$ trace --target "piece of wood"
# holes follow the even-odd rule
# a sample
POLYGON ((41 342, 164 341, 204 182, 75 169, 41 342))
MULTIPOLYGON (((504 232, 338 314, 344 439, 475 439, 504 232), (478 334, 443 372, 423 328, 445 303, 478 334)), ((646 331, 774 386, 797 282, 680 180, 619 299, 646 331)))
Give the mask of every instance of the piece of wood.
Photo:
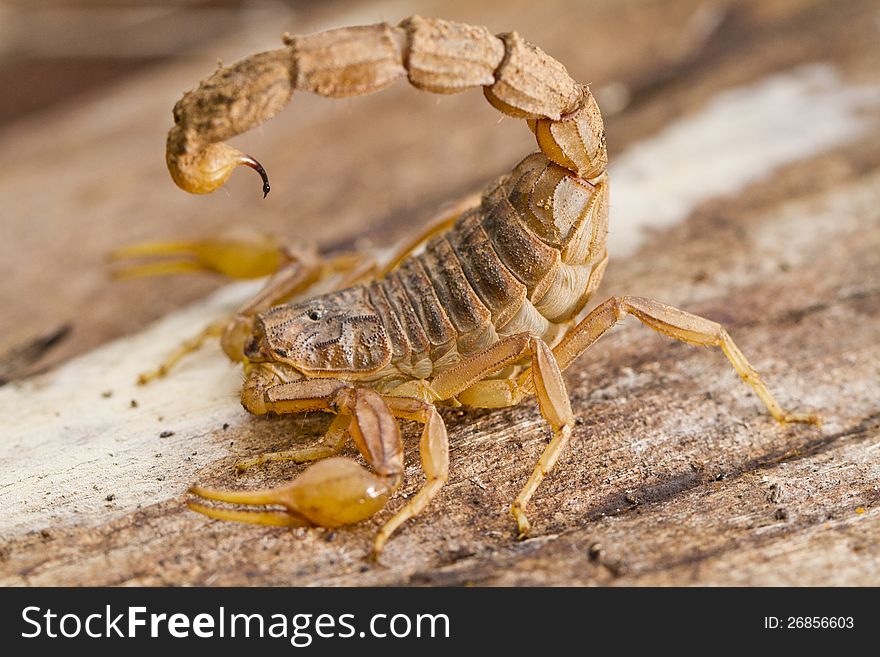
MULTIPOLYGON (((477 94, 438 102, 401 84, 373 98, 337 103, 297 95, 289 109, 258 133, 240 139, 273 173, 273 193, 262 204, 256 178, 238 173, 226 194, 190 198, 174 189, 160 156, 174 100, 211 68, 204 58, 149 72, 86 102, 14 125, 0 137, 7 157, 0 166, 0 193, 16 239, 0 242, 1 256, 17 277, 3 281, 2 354, 72 320, 71 336, 39 364, 49 372, 1 387, 2 447, 0 581, 5 584, 760 584, 879 584, 880 580, 880 295, 880 48, 866 2, 827 3, 781 0, 765 3, 640 2, 635 4, 481 3, 480 8, 418 3, 411 10, 523 33, 617 105, 607 119, 612 166, 612 260, 597 301, 621 292, 652 296, 723 323, 786 407, 818 409, 827 420, 822 428, 776 425, 718 352, 685 347, 630 324, 602 340, 565 374, 578 424, 570 447, 531 504, 534 538, 516 543, 510 505, 549 435, 534 402, 499 411, 443 410, 452 443, 450 480, 428 511, 395 534, 377 566, 364 560, 381 518, 343 529, 273 529, 214 522, 187 511, 181 502, 188 483, 255 488, 289 479, 301 468, 278 464, 236 477, 231 465, 241 458, 320 436, 324 417, 253 418, 236 403, 239 373, 212 346, 182 366, 167 382, 137 389, 133 376, 247 292, 239 286, 192 306, 214 283, 183 278, 112 284, 104 279, 102 254, 132 240, 198 234, 244 221, 294 236, 304 232, 330 247, 368 236, 381 245, 406 234, 441 205, 503 171, 535 147, 523 124, 497 118, 477 94)), ((275 23, 239 42, 214 43, 206 50, 228 59, 273 44, 275 23)), ((416 426, 406 426, 407 483, 385 514, 420 487, 416 426)), ((331 12, 307 29, 387 18, 361 9, 356 18, 331 12)))

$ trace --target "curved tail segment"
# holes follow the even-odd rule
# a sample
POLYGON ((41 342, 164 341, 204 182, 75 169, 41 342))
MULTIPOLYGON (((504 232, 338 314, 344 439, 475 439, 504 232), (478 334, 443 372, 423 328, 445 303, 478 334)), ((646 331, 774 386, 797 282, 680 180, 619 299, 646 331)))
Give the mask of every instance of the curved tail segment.
POLYGON ((443 20, 413 16, 394 26, 386 24, 341 28, 304 36, 285 37, 286 47, 254 55, 216 71, 176 104, 173 111, 175 124, 168 133, 166 163, 176 185, 191 193, 210 193, 224 184, 236 166, 251 166, 262 176, 264 196, 270 190, 265 170, 254 158, 222 143, 274 117, 289 101, 294 88, 333 98, 368 94, 382 89, 404 76, 417 88, 443 95, 481 86, 488 101, 502 113, 527 120, 546 156, 587 181, 602 177, 607 163, 604 128, 599 110, 588 88, 572 80, 563 65, 514 32, 493 36, 487 29, 443 20))

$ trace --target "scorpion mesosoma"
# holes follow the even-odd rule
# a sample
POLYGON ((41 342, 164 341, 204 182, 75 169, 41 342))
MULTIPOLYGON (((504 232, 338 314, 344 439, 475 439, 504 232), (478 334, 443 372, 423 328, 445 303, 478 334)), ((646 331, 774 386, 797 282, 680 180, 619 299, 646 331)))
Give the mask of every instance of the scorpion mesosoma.
POLYGON ((239 277, 273 274, 263 290, 224 327, 212 326, 143 380, 163 375, 171 364, 210 334, 219 334, 227 355, 244 366, 243 406, 254 414, 326 411, 336 415, 320 445, 267 454, 238 464, 239 469, 270 461, 315 462, 289 484, 270 490, 232 492, 193 487, 190 492, 202 500, 276 508, 240 509, 189 502, 192 509, 215 518, 271 525, 332 527, 360 521, 377 513, 404 478, 403 445, 396 419, 414 420, 423 426, 419 449, 426 482, 378 532, 373 546, 376 555, 399 525, 424 510, 448 479, 448 434, 436 406, 506 407, 532 394, 554 434, 511 508, 521 538, 529 535, 527 504, 570 440, 574 418, 561 372, 627 314, 663 334, 690 344, 718 347, 778 422, 819 422, 815 415, 786 413, 721 325, 649 299, 629 296, 609 298, 575 323, 599 284, 607 263, 608 180, 605 135, 599 109, 588 87, 575 82, 561 64, 513 32, 494 36, 486 28, 413 16, 396 26, 378 24, 285 38, 284 48, 260 53, 215 72, 176 104, 167 143, 167 165, 177 186, 192 193, 208 193, 220 187, 239 164, 256 169, 262 177, 264 195, 270 191, 266 172, 257 161, 222 142, 275 116, 297 88, 332 98, 371 93, 405 76, 417 89, 449 94, 480 86, 489 102, 504 114, 526 120, 540 147, 487 189, 474 207, 455 212, 427 230, 383 267, 342 257, 324 262, 312 250, 288 248, 266 237, 130 246, 120 257, 184 254, 184 259, 133 266, 122 273, 141 274, 208 269, 239 277), (349 272, 336 290, 294 304, 288 301, 331 272, 349 272), (350 437, 372 471, 338 456, 350 437))

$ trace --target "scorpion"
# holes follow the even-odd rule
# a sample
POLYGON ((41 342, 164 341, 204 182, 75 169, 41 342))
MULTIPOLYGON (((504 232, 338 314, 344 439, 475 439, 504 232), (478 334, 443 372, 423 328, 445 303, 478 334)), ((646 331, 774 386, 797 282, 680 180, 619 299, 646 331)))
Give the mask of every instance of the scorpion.
POLYGON ((372 93, 405 76, 416 88, 445 95, 480 86, 488 102, 505 115, 525 120, 540 148, 483 191, 478 200, 439 219, 383 266, 348 254, 323 260, 313 249, 254 234, 190 242, 140 244, 120 250, 116 257, 180 256, 176 259, 130 266, 121 273, 135 275, 209 270, 241 278, 271 275, 263 289, 228 321, 210 326, 171 356, 157 371, 142 375, 142 383, 165 374, 174 363, 210 335, 220 335, 222 348, 233 361, 243 363, 242 405, 254 415, 324 411, 335 415, 319 445, 264 454, 237 464, 239 470, 274 460, 311 464, 288 484, 267 490, 231 491, 192 486, 189 508, 214 518, 267 525, 334 527, 362 521, 379 512, 404 479, 403 444, 398 419, 414 421, 422 426, 419 448, 425 483, 376 533, 372 554, 378 555, 394 531, 426 508, 449 477, 449 440, 438 406, 507 407, 533 395, 553 435, 511 507, 520 539, 529 536, 528 503, 570 442, 575 419, 561 372, 628 314, 659 333, 693 345, 718 347, 779 423, 819 423, 818 415, 785 412, 721 324, 636 295, 607 298, 578 321, 606 271, 609 201, 606 140, 600 110, 588 87, 572 80, 564 66, 515 32, 492 35, 486 28, 414 15, 395 26, 386 23, 336 29, 303 36, 285 35, 283 48, 256 54, 215 72, 175 104, 165 159, 173 181, 186 192, 204 194, 220 188, 238 165, 255 169, 262 178, 264 197, 270 189, 267 173, 258 161, 223 142, 268 120, 288 103, 294 88, 333 98, 372 93), (296 302, 290 300, 324 278, 341 273, 341 281, 328 292, 296 302), (370 469, 339 455, 350 438, 370 469))

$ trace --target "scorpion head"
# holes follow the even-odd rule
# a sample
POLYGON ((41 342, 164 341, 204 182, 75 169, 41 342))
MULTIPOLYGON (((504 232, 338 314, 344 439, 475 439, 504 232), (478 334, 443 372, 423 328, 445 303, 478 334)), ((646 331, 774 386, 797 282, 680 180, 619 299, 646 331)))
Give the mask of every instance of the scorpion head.
POLYGON ((300 303, 277 306, 256 317, 251 337, 245 349, 247 385, 252 391, 247 395, 252 399, 269 386, 309 378, 337 378, 349 380, 367 379, 390 363, 392 354, 388 336, 364 288, 359 286, 313 298, 300 303))

